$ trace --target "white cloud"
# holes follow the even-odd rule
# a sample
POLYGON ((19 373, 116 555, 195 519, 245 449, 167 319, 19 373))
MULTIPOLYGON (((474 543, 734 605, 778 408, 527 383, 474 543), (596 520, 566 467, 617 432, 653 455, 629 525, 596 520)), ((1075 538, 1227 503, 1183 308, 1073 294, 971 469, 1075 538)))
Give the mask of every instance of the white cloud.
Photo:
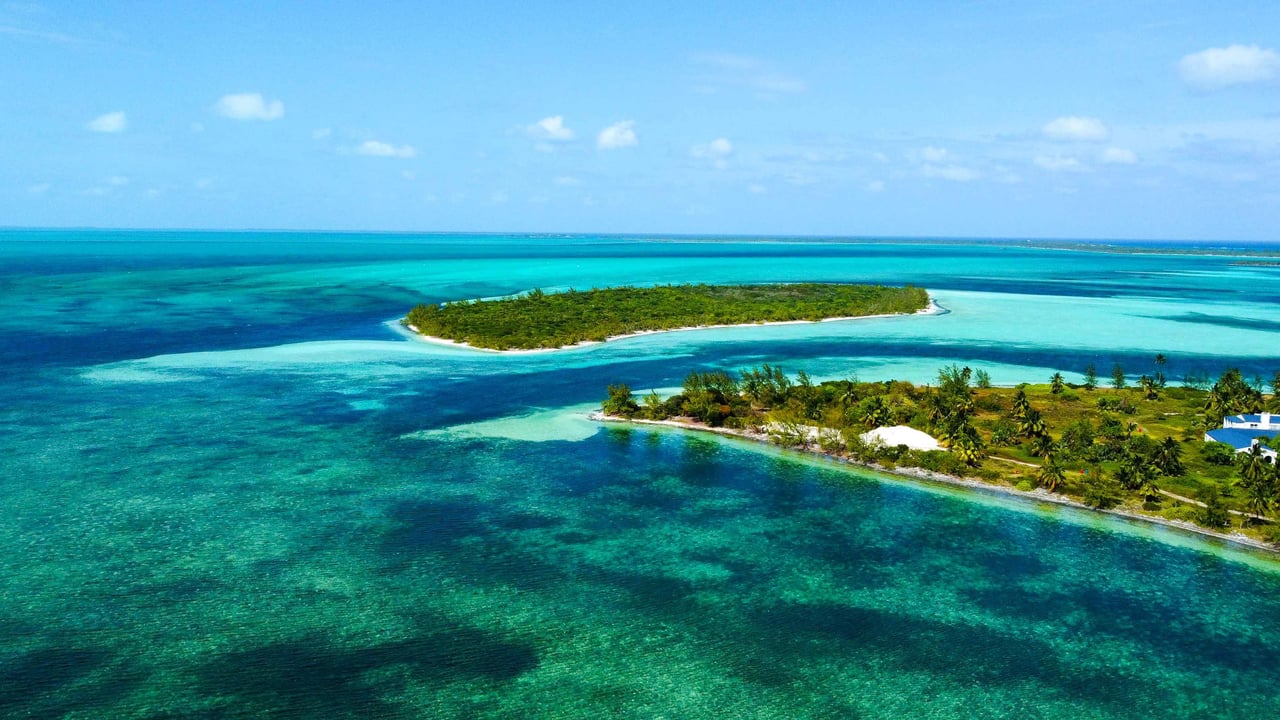
POLYGON ((269 102, 259 93, 225 94, 214 106, 217 113, 228 118, 238 120, 274 120, 284 116, 284 104, 279 100, 273 100, 269 102))
POLYGON ((108 178, 106 182, 110 185, 117 187, 127 185, 129 182, 129 178, 122 176, 113 176, 108 178))
POLYGON ((1129 165, 1137 163, 1137 156, 1132 150, 1115 147, 1110 147, 1105 150, 1102 155, 1102 162, 1109 164, 1124 164, 1129 165))
POLYGON ((627 120, 618 122, 603 129, 597 136, 597 147, 601 149, 617 149, 638 145, 638 138, 633 128, 634 121, 627 120))
POLYGON ((949 155, 947 149, 928 146, 919 151, 921 156, 926 162, 933 163, 940 163, 946 161, 949 155))
POLYGON ((866 186, 866 189, 870 192, 882 192, 886 187, 884 182, 879 180, 869 182, 866 186))
POLYGON ((704 158, 707 157, 723 157, 731 154, 733 150, 732 144, 727 138, 717 138, 706 144, 698 145, 694 146, 691 151, 694 157, 704 158))
POLYGON ((1057 118, 1046 124, 1042 129, 1043 134, 1050 139, 1064 141, 1098 141, 1107 139, 1109 132, 1104 123, 1097 118, 1089 117, 1068 116, 1057 118))
POLYGON ((954 164, 946 165, 925 164, 922 169, 924 177, 942 179, 955 182, 970 182, 980 178, 980 174, 975 170, 954 164))
POLYGON ((86 126, 90 131, 105 133, 119 133, 124 131, 127 127, 127 120, 125 112, 121 111, 116 111, 101 115, 89 122, 86 126))
POLYGON ((1054 156, 1038 155, 1033 160, 1034 164, 1041 168, 1052 172, 1065 171, 1080 171, 1086 169, 1076 158, 1061 156, 1054 156))
POLYGON ((732 143, 727 138, 717 138, 708 143, 696 145, 691 148, 690 153, 692 158, 709 160, 718 168, 723 168, 727 166, 727 158, 733 151, 732 143))
POLYGON ((764 185, 757 183, 752 184, 748 185, 747 189, 749 193, 756 194, 763 194, 767 193, 767 189, 764 185))
POLYGON ((1237 85, 1242 85, 1268 81, 1280 76, 1280 54, 1271 49, 1263 49, 1256 45, 1233 45, 1223 48, 1211 48, 1184 56, 1178 63, 1179 73, 1186 84, 1200 90, 1215 90, 1237 85))
POLYGON ((202 133, 205 131, 205 127, 202 123, 196 122, 190 125, 190 129, 192 133, 202 133))
POLYGON ((412 158, 416 155, 416 151, 412 146, 404 145, 397 147, 390 144, 374 140, 369 140, 364 142, 356 148, 355 153, 362 155, 380 157, 412 158))
POLYGON ((416 172, 408 170, 401 171, 401 177, 407 181, 411 181, 416 180, 417 176, 416 172))
POLYGON ((546 117, 526 128, 526 132, 532 137, 544 141, 566 142, 574 139, 574 132, 563 124, 563 116, 558 115, 546 117))
POLYGON ((43 194, 51 188, 51 184, 46 182, 39 183, 28 186, 28 192, 32 194, 39 195, 43 194))
POLYGON ((561 186, 572 186, 580 184, 580 180, 578 178, 570 176, 558 176, 553 179, 554 184, 561 186))
POLYGON ((331 136, 332 132, 330 128, 320 128, 313 131, 311 135, 314 140, 321 140, 329 138, 331 136))

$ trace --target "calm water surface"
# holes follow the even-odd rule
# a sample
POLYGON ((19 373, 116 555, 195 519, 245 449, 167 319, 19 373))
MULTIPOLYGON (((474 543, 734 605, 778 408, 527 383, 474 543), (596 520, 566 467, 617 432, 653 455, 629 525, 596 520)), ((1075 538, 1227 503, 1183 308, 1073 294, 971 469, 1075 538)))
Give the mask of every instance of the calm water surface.
POLYGON ((1280 710, 1280 565, 1270 558, 1086 514, 907 484, 764 448, 662 430, 602 428, 582 418, 611 380, 646 387, 674 387, 689 370, 774 362, 825 377, 929 379, 941 364, 964 361, 1010 383, 1120 363, 1136 376, 1164 352, 1171 376, 1235 366, 1266 377, 1280 367, 1280 268, 1237 265, 1233 257, 1103 253, 992 245, 574 237, 4 232, 0 241, 0 655, 0 717, 225 717, 1024 718, 1267 717, 1280 710), (695 281, 744 282, 777 280, 865 281, 922 284, 951 312, 943 316, 672 333, 558 353, 496 356, 409 342, 385 324, 414 303, 556 288, 695 281))

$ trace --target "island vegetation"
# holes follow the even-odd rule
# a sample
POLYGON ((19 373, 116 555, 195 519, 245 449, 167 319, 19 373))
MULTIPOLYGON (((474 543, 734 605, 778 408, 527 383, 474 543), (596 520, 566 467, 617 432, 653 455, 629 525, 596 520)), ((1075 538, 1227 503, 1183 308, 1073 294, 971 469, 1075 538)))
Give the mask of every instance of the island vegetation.
POLYGON ((1098 386, 1096 367, 1085 368, 1082 384, 1070 384, 1057 372, 1045 384, 993 387, 987 372, 953 365, 940 370, 936 385, 918 385, 903 381, 860 382, 855 378, 817 383, 802 371, 793 377, 769 364, 739 372, 697 371, 688 374, 680 393, 663 398, 652 392, 638 399, 625 384, 610 385, 602 410, 610 416, 718 429, 887 469, 917 468, 956 478, 974 479, 1023 491, 1049 493, 1096 508, 1117 508, 1129 514, 1193 523, 1219 533, 1232 528, 1271 543, 1280 543, 1280 528, 1272 521, 1280 501, 1280 469, 1264 454, 1262 443, 1241 454, 1226 444, 1204 441, 1206 431, 1220 427, 1226 415, 1280 410, 1280 371, 1272 378, 1270 395, 1264 393, 1261 377, 1248 381, 1237 370, 1228 370, 1214 383, 1193 375, 1176 388, 1164 380, 1164 356, 1158 356, 1151 372, 1130 385, 1122 368, 1115 368, 1110 387, 1098 386), (877 427, 904 425, 933 435, 945 450, 918 450, 864 441, 863 435, 877 427))
POLYGON ((538 290, 508 298, 417 305, 406 315, 405 324, 420 334, 494 350, 556 348, 643 332, 707 326, 803 321, 918 312, 930 306, 927 292, 921 288, 829 283, 722 285, 665 285, 650 287, 622 287, 549 293, 538 290))

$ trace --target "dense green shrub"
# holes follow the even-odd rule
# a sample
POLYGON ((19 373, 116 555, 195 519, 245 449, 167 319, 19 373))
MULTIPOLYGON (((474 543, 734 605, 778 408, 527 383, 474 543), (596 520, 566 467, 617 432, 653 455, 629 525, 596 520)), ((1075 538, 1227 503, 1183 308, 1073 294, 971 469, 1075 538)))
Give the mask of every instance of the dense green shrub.
POLYGON ((404 321, 420 333, 492 349, 527 349, 559 347, 647 330, 666 330, 684 327, 803 320, 916 312, 928 306, 928 293, 921 288, 843 284, 805 283, 736 286, 672 285, 644 288, 628 287, 547 293, 537 290, 520 296, 488 301, 464 301, 413 307, 404 321))

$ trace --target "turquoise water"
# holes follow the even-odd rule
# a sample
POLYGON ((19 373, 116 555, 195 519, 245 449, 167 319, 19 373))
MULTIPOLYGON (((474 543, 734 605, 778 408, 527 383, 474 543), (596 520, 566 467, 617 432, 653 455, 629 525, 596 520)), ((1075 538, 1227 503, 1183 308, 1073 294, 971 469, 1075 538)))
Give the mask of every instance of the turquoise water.
POLYGON ((1280 563, 1267 556, 1075 511, 911 484, 757 446, 663 430, 603 428, 582 417, 610 380, 642 387, 674 387, 689 369, 775 362, 825 377, 930 379, 940 364, 965 361, 1009 383, 1118 362, 1138 375, 1163 351, 1172 376, 1233 366, 1267 377, 1280 366, 1280 268, 1235 266, 1231 257, 1115 254, 992 245, 562 237, 19 232, 0 233, 0 508, 0 716, 31 717, 894 717, 1260 717, 1280 710, 1280 563), (553 353, 499 356, 411 342, 385 324, 413 303, 550 288, 657 282, 805 280, 910 282, 930 288, 949 315, 672 333, 553 353))

